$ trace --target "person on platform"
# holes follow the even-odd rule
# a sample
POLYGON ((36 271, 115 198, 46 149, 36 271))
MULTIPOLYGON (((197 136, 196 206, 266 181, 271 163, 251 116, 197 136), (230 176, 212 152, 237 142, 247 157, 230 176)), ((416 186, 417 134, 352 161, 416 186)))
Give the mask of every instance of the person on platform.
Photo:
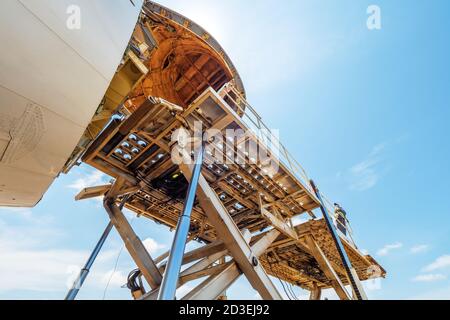
POLYGON ((337 203, 334 203, 336 225, 339 231, 344 234, 345 237, 347 234, 347 214, 345 210, 337 203))

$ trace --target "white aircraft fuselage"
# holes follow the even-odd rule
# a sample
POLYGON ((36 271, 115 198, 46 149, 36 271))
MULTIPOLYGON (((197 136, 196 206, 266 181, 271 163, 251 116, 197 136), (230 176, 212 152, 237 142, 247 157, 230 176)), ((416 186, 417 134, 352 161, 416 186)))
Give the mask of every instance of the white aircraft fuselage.
POLYGON ((0 55, 0 206, 33 206, 37 204, 69 158, 98 107, 120 63, 136 24, 142 5, 142 0, 1 0, 0 5, 0 41, 2 49, 0 55))

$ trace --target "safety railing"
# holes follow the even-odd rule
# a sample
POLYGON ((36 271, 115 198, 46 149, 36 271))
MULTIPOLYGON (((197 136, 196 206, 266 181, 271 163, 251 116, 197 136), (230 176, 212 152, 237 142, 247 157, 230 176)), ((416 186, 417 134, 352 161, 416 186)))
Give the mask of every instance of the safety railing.
POLYGON ((219 94, 241 117, 241 119, 245 124, 256 136, 260 141, 272 154, 285 167, 311 192, 314 193, 309 182, 310 180, 305 170, 299 163, 290 153, 286 147, 281 143, 279 139, 267 125, 263 121, 260 115, 255 110, 235 88, 232 83, 228 83, 219 90, 219 94))
MULTIPOLYGON (((346 234, 343 233, 337 228, 338 233, 343 237, 347 239, 350 244, 357 248, 355 242, 353 238, 353 230, 351 226, 350 222, 347 217, 343 215, 338 213, 339 217, 343 218, 345 222, 345 224, 346 234)), ((338 216, 337 216, 335 211, 334 204, 325 196, 321 193, 321 196, 325 203, 326 208, 328 212, 329 212, 334 223, 335 227, 337 227, 339 222, 337 220, 338 216)))
MULTIPOLYGON (((272 155, 277 157, 277 160, 281 163, 313 194, 315 194, 310 184, 310 180, 305 170, 280 141, 278 137, 274 135, 272 130, 263 122, 262 118, 256 111, 236 89, 232 83, 227 83, 218 92, 221 97, 240 115, 243 122, 272 153, 272 155)), ((353 231, 347 217, 343 217, 346 222, 346 235, 338 229, 340 235, 348 240, 348 242, 356 248, 353 238, 353 231)), ((337 226, 337 218, 335 214, 334 205, 321 193, 322 198, 325 200, 326 209, 330 214, 335 226, 337 226)))

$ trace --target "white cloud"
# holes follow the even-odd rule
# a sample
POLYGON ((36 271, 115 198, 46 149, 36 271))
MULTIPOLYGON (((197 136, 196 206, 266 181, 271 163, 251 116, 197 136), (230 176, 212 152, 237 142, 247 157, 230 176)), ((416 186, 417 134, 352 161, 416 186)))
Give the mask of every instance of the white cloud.
POLYGON ((416 295, 405 298, 408 300, 450 300, 450 287, 445 287, 443 288, 433 288, 432 290, 416 295))
POLYGON ((50 291, 65 290, 67 281, 70 275, 68 271, 71 265, 76 261, 82 261, 86 256, 86 252, 67 250, 30 250, 10 248, 8 249, 2 248, 0 255, 1 264, 0 265, 0 292, 5 292, 13 290, 50 291))
POLYGON ((101 282, 103 285, 107 285, 109 282, 109 286, 113 286, 120 287, 127 283, 127 275, 125 275, 123 271, 117 271, 111 270, 105 273, 104 273, 102 277, 101 282))
POLYGON ((435 260, 435 261, 428 265, 424 268, 423 269, 424 272, 430 272, 441 269, 449 268, 450 266, 450 255, 443 255, 439 257, 435 260))
POLYGON ((382 151, 386 148, 386 144, 382 143, 374 147, 370 153, 367 158, 350 168, 349 172, 350 174, 350 190, 363 191, 370 189, 375 186, 378 182, 380 178, 379 174, 376 167, 382 161, 381 155, 382 151))
POLYGON ((413 278, 412 281, 417 282, 432 282, 439 281, 447 279, 447 276, 446 276, 442 274, 422 274, 424 275, 419 275, 413 278))
POLYGON ((158 243, 158 242, 151 238, 148 238, 143 241, 142 242, 144 246, 148 251, 151 255, 158 253, 161 250, 167 247, 163 244, 158 243))
MULTIPOLYGON (((31 218, 27 216, 22 216, 21 222, 26 222, 23 224, 10 224, 0 219, 0 255, 6 253, 8 249, 14 248, 15 249, 27 249, 36 248, 39 246, 47 245, 51 241, 59 241, 65 234, 60 230, 56 229, 51 226, 51 218, 44 216, 39 216, 40 219, 36 218, 31 218)), ((6 214, 9 210, 3 210, 6 214)))
POLYGON ((17 215, 23 218, 31 218, 32 216, 32 210, 29 208, 0 208, 0 214, 5 214, 9 215, 14 214, 12 215, 17 215))
POLYGON ((80 191, 85 188, 100 185, 107 183, 108 179, 108 177, 100 171, 95 170, 88 174, 83 174, 83 176, 79 178, 74 182, 73 183, 68 185, 68 187, 74 189, 78 191, 80 191))
POLYGON ((65 290, 67 279, 70 275, 68 273, 68 268, 75 263, 79 263, 87 256, 86 252, 74 250, 52 249, 48 249, 49 245, 52 241, 59 240, 63 234, 60 230, 33 221, 29 221, 27 217, 23 217, 26 224, 20 225, 9 224, 0 219, 0 293, 7 292, 13 290, 21 290, 40 291, 45 292, 59 290, 65 290))
MULTIPOLYGON (((67 249, 55 247, 64 239, 65 233, 54 226, 46 216, 41 216, 42 220, 36 219, 30 219, 26 216, 21 216, 20 224, 13 224, 0 219, 0 297, 7 297, 11 293, 25 291, 34 292, 39 295, 32 297, 58 296, 62 298, 75 279, 81 267, 85 262, 90 252, 86 250, 67 249)), ((97 258, 94 268, 88 277, 91 288, 103 289, 105 285, 104 277, 112 275, 106 271, 111 267, 111 263, 117 256, 117 250, 103 250, 97 258)), ((115 285, 125 279, 119 270, 113 277, 111 286, 115 285)), ((5 209, 3 213, 9 211, 5 209)))
POLYGON ((382 256, 387 256, 392 250, 396 250, 402 248, 403 246, 403 244, 399 242, 395 242, 397 243, 389 244, 385 245, 385 246, 377 251, 377 255, 382 256))
POLYGON ((417 254, 425 252, 429 249, 429 246, 427 245, 417 245, 410 248, 410 253, 413 254, 417 254))

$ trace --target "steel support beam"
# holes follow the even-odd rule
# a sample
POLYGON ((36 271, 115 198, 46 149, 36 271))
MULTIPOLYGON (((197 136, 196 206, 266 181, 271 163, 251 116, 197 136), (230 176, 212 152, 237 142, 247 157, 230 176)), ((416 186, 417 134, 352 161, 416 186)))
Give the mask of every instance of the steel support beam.
MULTIPOLYGON (((215 300, 225 292, 242 274, 242 272, 235 260, 233 260, 225 264, 224 268, 212 275, 195 288, 184 297, 183 300, 215 300)), ((258 257, 264 253, 270 246, 280 233, 278 230, 272 230, 254 244, 251 249, 254 255, 258 257)))
POLYGON ((239 277, 242 273, 236 263, 232 262, 227 264, 226 268, 222 271, 216 274, 211 276, 204 281, 185 296, 181 300, 215 300, 235 282, 239 277))
POLYGON ((180 282, 184 283, 208 276, 219 273, 225 269, 227 265, 226 263, 221 263, 214 266, 197 271, 192 271, 182 276, 180 276, 180 282))
MULTIPOLYGON (((113 227, 112 221, 110 221, 104 231, 87 261, 84 267, 81 269, 79 274, 65 298, 65 300, 74 300, 82 286, 88 275, 92 266, 96 259, 103 246, 113 227)), ((75 198, 77 201, 91 198, 95 197, 104 196, 107 192, 111 190, 112 185, 102 185, 104 186, 89 187, 82 190, 75 198)), ((124 205, 125 201, 120 204, 120 209, 122 209, 124 205)))
MULTIPOLYGON (((211 243, 197 249, 195 249, 184 254, 182 261, 182 265, 188 264, 192 262, 196 261, 200 259, 211 255, 220 251, 222 251, 226 249, 224 243, 221 241, 217 241, 212 243, 211 243)), ((163 262, 159 267, 160 269, 165 270, 167 265, 165 261, 164 263, 163 262)))
POLYGON ((354 269, 342 243, 327 209, 320 193, 314 182, 311 179, 310 183, 316 195, 320 202, 320 208, 322 212, 324 219, 333 239, 342 262, 346 271, 347 276, 350 283, 353 291, 358 300, 367 300, 367 297, 361 284, 358 276, 355 269, 354 269))
POLYGON ((85 265, 81 270, 77 278, 74 282, 71 288, 65 298, 65 300, 75 300, 76 297, 80 289, 87 277, 94 262, 102 248, 109 234, 113 227, 113 223, 109 222, 93 251, 87 261, 85 265))
POLYGON ((155 263, 141 241, 137 236, 126 218, 120 209, 115 203, 114 198, 105 198, 104 202, 104 206, 113 224, 124 242, 125 246, 151 288, 157 288, 161 283, 162 277, 155 263))
POLYGON ((313 288, 310 293, 310 299, 308 300, 320 300, 321 298, 322 289, 318 287, 317 284, 314 284, 313 288))
POLYGON ((173 242, 169 256, 167 265, 162 282, 158 297, 158 300, 174 300, 176 292, 179 275, 180 272, 189 231, 191 222, 191 215, 194 204, 197 189, 203 163, 204 149, 203 143, 201 143, 197 154, 195 164, 192 173, 189 186, 184 204, 183 211, 179 219, 173 242))
MULTIPOLYGON (((217 252, 199 261, 180 273, 180 277, 178 282, 177 287, 178 288, 186 283, 184 276, 203 270, 207 268, 215 262, 222 258, 227 254, 226 250, 217 252)), ((159 292, 159 287, 151 292, 143 296, 142 300, 156 300, 158 296, 159 292)))
POLYGON ((261 215, 278 230, 284 234, 288 237, 294 240, 298 240, 298 236, 294 228, 293 228, 287 223, 274 215, 266 209, 263 207, 261 207, 261 215))
POLYGON ((333 268, 331 264, 323 252, 312 237, 313 236, 306 236, 306 241, 309 249, 311 253, 314 257, 325 274, 330 281, 337 294, 341 300, 350 300, 352 299, 345 287, 341 281, 338 275, 333 268))
MULTIPOLYGON (((224 242, 231 255, 232 255, 239 267, 245 274, 254 289, 258 291, 263 299, 268 300, 276 299, 281 301, 282 297, 261 265, 237 226, 217 195, 204 177, 200 174, 199 181, 199 188, 197 194, 200 205, 205 212, 211 224, 215 226, 217 234, 224 242)), ((183 159, 179 165, 181 170, 188 180, 190 180, 192 173, 191 165, 188 164, 190 157, 185 150, 176 144, 174 152, 178 153, 183 159)))
POLYGON ((110 183, 109 185, 105 185, 85 188, 78 193, 75 197, 75 200, 78 201, 103 196, 110 190, 111 186, 110 183))

